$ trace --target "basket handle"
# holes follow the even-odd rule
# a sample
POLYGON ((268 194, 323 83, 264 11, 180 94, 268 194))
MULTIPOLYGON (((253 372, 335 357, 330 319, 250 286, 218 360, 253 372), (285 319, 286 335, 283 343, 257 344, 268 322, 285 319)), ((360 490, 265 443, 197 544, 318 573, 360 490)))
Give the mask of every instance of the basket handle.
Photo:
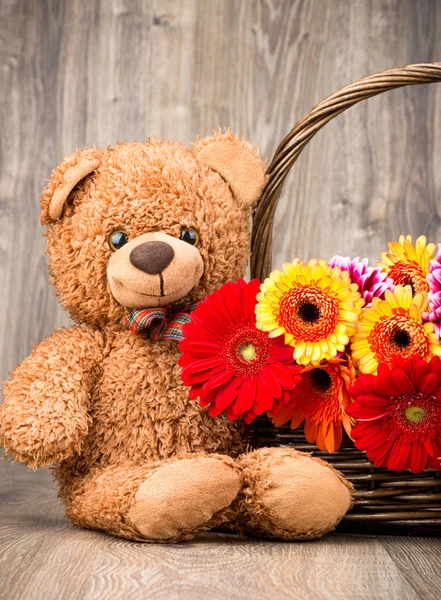
POLYGON ((272 244, 272 233, 273 219, 278 200, 282 191, 284 180, 305 146, 326 123, 360 101, 389 90, 410 85, 424 84, 441 81, 441 62, 434 63, 410 65, 404 67, 387 70, 378 74, 372 75, 350 84, 321 101, 295 125, 278 147, 266 173, 268 177, 257 205, 253 220, 251 267, 251 275, 262 280, 271 272, 272 244))

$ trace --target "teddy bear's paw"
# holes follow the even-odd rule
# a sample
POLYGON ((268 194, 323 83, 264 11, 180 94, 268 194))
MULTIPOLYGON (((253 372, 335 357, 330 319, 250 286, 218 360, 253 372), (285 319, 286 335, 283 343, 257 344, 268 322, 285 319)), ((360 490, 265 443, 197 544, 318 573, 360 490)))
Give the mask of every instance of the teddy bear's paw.
POLYGON ((197 531, 212 529, 226 520, 222 512, 236 497, 240 488, 240 474, 232 459, 225 457, 208 457, 185 458, 164 464, 152 472, 139 488, 135 496, 134 501, 126 517, 144 539, 154 541, 179 541, 183 539, 191 539, 197 531))
POLYGON ((284 539, 310 539, 319 537, 334 529, 353 503, 353 486, 344 479, 342 475, 327 463, 319 459, 292 449, 278 448, 264 448, 241 457, 238 462, 242 468, 243 486, 242 494, 238 504, 238 517, 242 524, 242 530, 258 535, 284 539))

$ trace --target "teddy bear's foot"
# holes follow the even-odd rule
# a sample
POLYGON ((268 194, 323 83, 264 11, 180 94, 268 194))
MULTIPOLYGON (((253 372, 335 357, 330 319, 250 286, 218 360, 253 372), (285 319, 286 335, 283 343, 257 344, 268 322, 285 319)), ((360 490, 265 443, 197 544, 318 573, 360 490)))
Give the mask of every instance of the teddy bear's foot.
POLYGON ((75 523, 95 529, 101 529, 120 536, 141 541, 154 541, 169 542, 190 539, 199 531, 219 526, 227 520, 223 510, 229 506, 236 497, 240 488, 240 473, 233 460, 227 456, 198 454, 185 456, 140 467, 127 466, 109 467, 77 483, 68 505, 67 514, 75 523))
POLYGON ((181 459, 161 466, 141 484, 134 498, 134 503, 127 514, 127 518, 145 539, 163 541, 175 541, 192 537, 196 531, 209 529, 222 523, 223 519, 219 512, 230 505, 237 495, 240 487, 240 478, 232 460, 226 457, 200 456, 196 458, 181 459))
POLYGON ((264 448, 239 457, 238 462, 242 469, 242 491, 236 503, 239 530, 256 535, 290 540, 317 538, 334 529, 353 503, 353 487, 342 475, 327 463, 319 459, 292 449, 278 448, 264 448))

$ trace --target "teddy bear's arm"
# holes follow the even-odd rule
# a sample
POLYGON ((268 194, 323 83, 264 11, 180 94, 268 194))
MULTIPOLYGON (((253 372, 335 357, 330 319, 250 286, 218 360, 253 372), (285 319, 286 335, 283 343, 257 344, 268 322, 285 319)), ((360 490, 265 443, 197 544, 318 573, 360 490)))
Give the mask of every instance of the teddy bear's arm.
POLYGON ((88 431, 90 419, 89 412, 90 396, 103 354, 104 342, 100 333, 85 327, 73 327, 69 329, 60 329, 34 349, 30 356, 19 365, 5 386, 4 401, 0 408, 0 436, 7 453, 13 454, 15 458, 31 467, 42 467, 58 463, 80 451, 82 443, 88 431))

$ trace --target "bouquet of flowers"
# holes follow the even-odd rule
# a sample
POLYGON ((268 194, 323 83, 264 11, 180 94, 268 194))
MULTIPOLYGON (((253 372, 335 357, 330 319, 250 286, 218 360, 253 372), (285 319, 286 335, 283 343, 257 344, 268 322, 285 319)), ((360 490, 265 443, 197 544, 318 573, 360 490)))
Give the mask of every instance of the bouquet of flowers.
POLYGON ((183 383, 190 387, 190 397, 208 407, 212 418, 224 413, 231 421, 242 417, 248 424, 265 412, 278 426, 289 422, 293 430, 303 424, 306 439, 322 450, 333 453, 340 448, 344 429, 359 450, 364 450, 375 465, 397 471, 408 470, 418 473, 428 469, 441 470, 441 243, 435 258, 435 244, 428 244, 422 235, 413 243, 411 236, 400 236, 399 241, 390 242, 377 266, 370 266, 367 259, 336 256, 329 261, 312 259, 308 264, 296 259, 275 271, 262 283, 257 280, 228 283, 198 304, 183 330, 184 339, 180 344, 183 383))

